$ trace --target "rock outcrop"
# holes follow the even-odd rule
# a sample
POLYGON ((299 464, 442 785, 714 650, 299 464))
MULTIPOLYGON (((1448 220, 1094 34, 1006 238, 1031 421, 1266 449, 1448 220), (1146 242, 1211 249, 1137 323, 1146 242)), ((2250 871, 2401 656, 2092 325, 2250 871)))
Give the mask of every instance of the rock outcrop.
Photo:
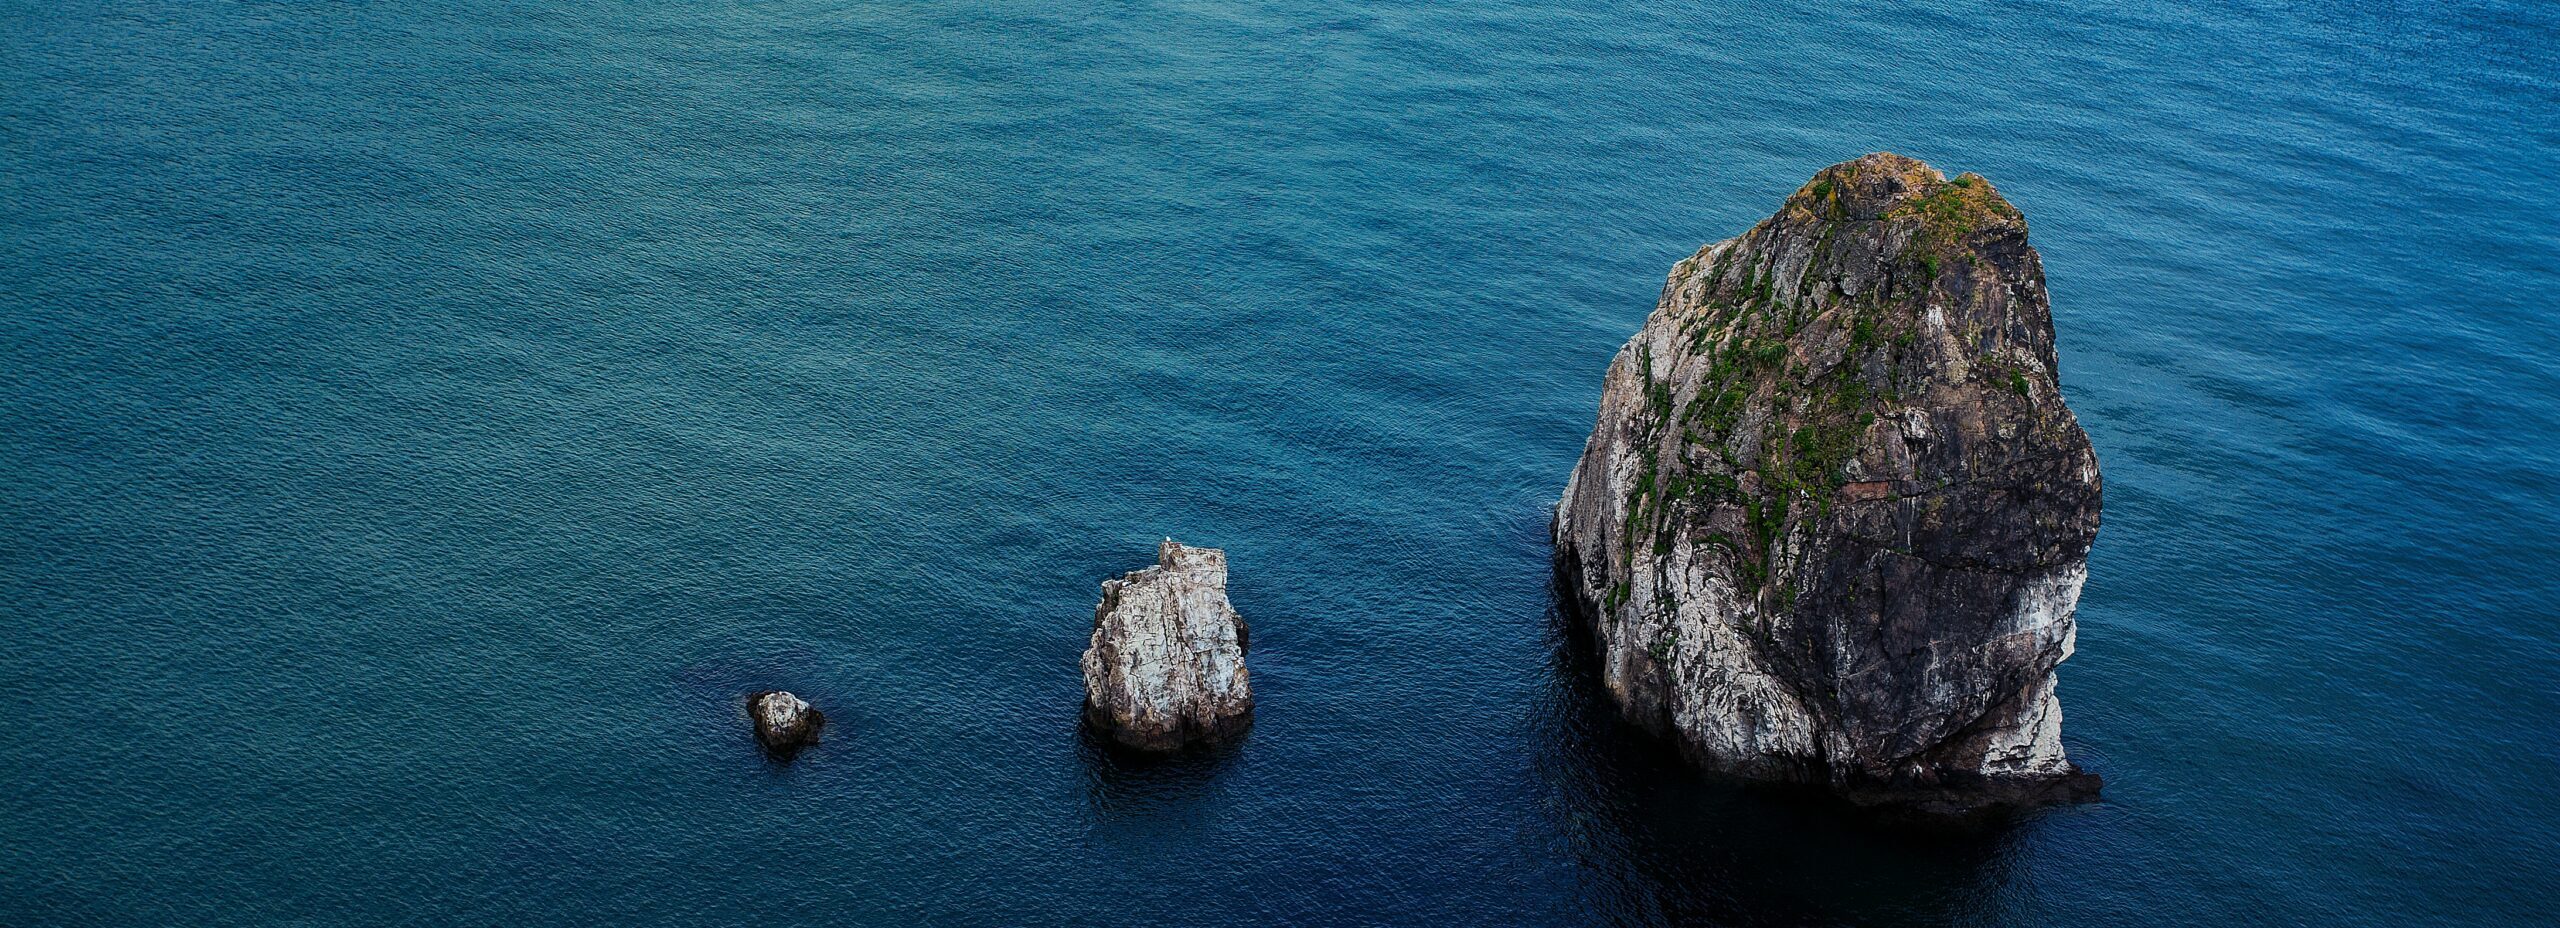
POLYGON ((1121 744, 1142 750, 1171 751, 1191 744, 1220 741, 1244 733, 1251 725, 1252 697, 1244 660, 1249 629, 1230 605, 1225 592, 1226 560, 1221 550, 1183 546, 1167 538, 1160 546, 1158 565, 1104 581, 1090 644, 1081 659, 1087 694, 1084 713, 1089 722, 1121 744))
POLYGON ((787 760, 804 747, 816 743, 825 722, 824 714, 792 693, 780 691, 764 691, 749 696, 749 712, 754 722, 756 737, 770 756, 787 760))
POLYGON ((1882 153, 1823 169, 1765 222, 1676 264, 1645 327, 1614 356, 1596 424, 1553 522, 1559 588, 1595 639, 1605 686, 1631 719, 1674 737, 1702 763, 1749 778, 1822 784, 1855 800, 1951 811, 2090 797, 2098 783, 2064 757, 2054 670, 2075 648, 2074 612, 2100 516, 2100 477, 2092 446, 2060 395, 2046 285, 2022 215, 1976 174, 1952 179, 1913 159, 1882 153))

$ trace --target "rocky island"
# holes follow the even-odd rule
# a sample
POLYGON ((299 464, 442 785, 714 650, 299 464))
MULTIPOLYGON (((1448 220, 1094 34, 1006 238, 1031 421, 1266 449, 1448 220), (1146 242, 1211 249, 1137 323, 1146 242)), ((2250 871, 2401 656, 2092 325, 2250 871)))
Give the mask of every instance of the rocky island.
POLYGON ((748 703, 757 738, 770 757, 787 761, 803 747, 817 743, 819 734, 825 723, 824 714, 791 692, 765 691, 750 695, 748 703))
POLYGON ((1674 739, 1700 763, 1747 778, 1818 784, 1861 803, 1958 812, 2094 797, 2099 782, 2065 758, 2054 670, 2075 648, 2075 607, 2100 519, 2101 481, 2092 445, 2059 394, 2053 331, 2042 269, 2022 215, 1979 175, 1946 176, 1911 158, 1879 153, 1821 170, 1768 219, 1675 265, 1652 315, 1609 365, 1596 427, 1568 483, 1552 527, 1559 591, 1595 643, 1605 687, 1630 719, 1674 739))
POLYGON ((1226 599, 1226 557, 1221 550, 1185 546, 1166 538, 1160 546, 1157 565, 1104 581, 1089 646, 1080 660, 1087 692, 1084 713, 1089 723, 1123 745, 1141 750, 1167 751, 1234 738, 1250 728, 1253 701, 1244 660, 1250 630, 1226 599))

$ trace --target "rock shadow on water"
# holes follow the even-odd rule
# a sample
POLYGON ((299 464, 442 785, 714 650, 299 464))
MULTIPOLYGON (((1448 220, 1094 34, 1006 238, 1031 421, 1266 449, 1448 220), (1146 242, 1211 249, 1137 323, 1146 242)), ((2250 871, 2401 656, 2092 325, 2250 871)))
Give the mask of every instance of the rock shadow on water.
POLYGON ((1106 820, 1151 815, 1182 809, 1213 798, 1220 776, 1235 763, 1250 737, 1249 733, 1221 742, 1196 744, 1174 752, 1151 752, 1128 747, 1081 719, 1076 726, 1076 751, 1085 771, 1090 802, 1094 814, 1106 820))
POLYGON ((1690 764, 1675 743, 1626 721, 1598 681, 1596 648, 1558 606, 1549 615, 1552 680, 1536 707, 1533 762, 1559 859, 1572 861, 1587 904, 1604 924, 1667 925, 1978 923, 1998 920, 2019 876, 2017 860, 2035 817, 1919 818, 1855 805, 1814 788, 1741 781, 1690 764))

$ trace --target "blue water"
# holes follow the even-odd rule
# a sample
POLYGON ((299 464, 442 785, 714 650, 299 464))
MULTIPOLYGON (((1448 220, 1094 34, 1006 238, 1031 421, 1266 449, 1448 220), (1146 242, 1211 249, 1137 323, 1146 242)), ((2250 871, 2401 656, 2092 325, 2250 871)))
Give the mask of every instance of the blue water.
POLYGON ((0 925, 64 925, 2525 924, 2560 905, 2560 317, 2560 8, 2541 2, 1306 3, 771 0, 708 4, 0 0, 0 925), (2072 755, 2108 778, 2107 800, 1983 832, 1916 830, 1700 778, 1613 720, 1550 605, 1544 519, 1591 424, 1602 370, 1677 259, 1758 219, 1820 166, 1886 148, 1988 176, 2029 215, 2050 276, 2067 395, 2099 447, 2109 494, 2064 695, 2072 755), (1254 623, 1258 729, 1232 752, 1135 765, 1079 738, 1077 665, 1101 577, 1142 565, 1164 534, 1231 552, 1235 603, 1254 623), (834 718, 827 744, 783 768, 753 751, 738 700, 773 685, 808 694, 834 718))

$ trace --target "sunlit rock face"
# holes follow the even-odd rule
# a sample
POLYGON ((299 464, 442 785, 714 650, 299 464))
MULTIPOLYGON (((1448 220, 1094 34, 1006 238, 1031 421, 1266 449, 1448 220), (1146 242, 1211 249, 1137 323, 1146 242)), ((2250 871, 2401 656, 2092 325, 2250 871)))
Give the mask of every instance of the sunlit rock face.
POLYGON ((2064 757, 2054 668, 2074 650, 2074 610, 2100 519, 2101 481, 2092 445, 2061 397, 2044 277, 2023 216, 1980 176, 1946 177, 1916 160, 1880 153, 1825 169, 1744 235, 1710 245, 1674 267, 1654 312, 1610 364, 1596 426, 1568 483, 1553 525, 1559 589, 1595 642, 1605 686, 1631 719, 1675 738, 1701 763, 1748 778, 1818 783, 1860 801, 1956 812, 2091 796, 2098 783, 2064 757))
POLYGON ((1093 726, 1125 746, 1162 752, 1236 737, 1250 728, 1253 699, 1244 659, 1249 630, 1226 597, 1226 559, 1223 550, 1185 546, 1168 539, 1160 545, 1157 565, 1104 581, 1093 633, 1081 663, 1087 690, 1086 717, 1093 726))

